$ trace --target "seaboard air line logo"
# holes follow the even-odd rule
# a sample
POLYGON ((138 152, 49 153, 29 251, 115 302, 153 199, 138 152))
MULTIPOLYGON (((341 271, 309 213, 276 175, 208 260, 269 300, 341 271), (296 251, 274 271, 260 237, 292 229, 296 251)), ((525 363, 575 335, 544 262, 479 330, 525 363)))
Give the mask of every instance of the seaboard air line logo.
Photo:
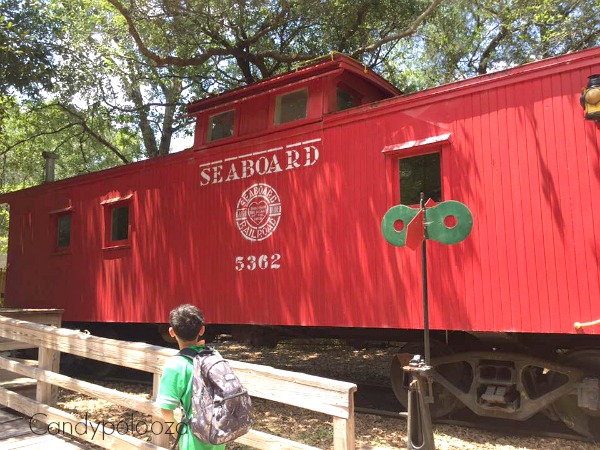
POLYGON ((275 230, 279 224, 281 213, 281 201, 276 191, 269 185, 262 183, 257 183, 244 191, 241 196, 237 204, 236 211, 236 223, 237 227, 244 237, 251 241, 261 241, 269 237, 275 230))

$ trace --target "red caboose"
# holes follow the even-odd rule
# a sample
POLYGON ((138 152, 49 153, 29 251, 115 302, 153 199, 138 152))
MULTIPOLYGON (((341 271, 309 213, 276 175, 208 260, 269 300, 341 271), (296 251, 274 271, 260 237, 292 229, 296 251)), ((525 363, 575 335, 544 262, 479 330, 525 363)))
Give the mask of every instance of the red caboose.
MULTIPOLYGON (((421 317, 420 253, 390 246, 382 237, 381 220, 388 208, 399 203, 417 204, 420 190, 437 201, 452 199, 467 204, 474 216, 473 232, 464 242, 453 246, 429 245, 430 325, 450 347, 479 351, 449 356, 444 345, 437 345, 436 415, 446 413, 460 402, 479 414, 524 419, 550 406, 563 418, 575 410, 590 423, 579 432, 590 434, 599 420, 600 324, 576 329, 574 323, 591 323, 600 317, 600 217, 593 203, 600 197, 599 126, 585 118, 578 100, 589 76, 600 72, 600 49, 593 49, 405 96, 387 82, 351 59, 339 55, 293 72, 190 104, 189 113, 197 118, 193 150, 3 195, 0 201, 10 205, 7 301, 8 306, 64 308, 66 322, 162 323, 172 307, 184 301, 199 304, 213 324, 287 327, 348 337, 373 334, 399 340, 420 339, 421 317), (549 355, 546 359, 528 357, 519 348, 549 355)), ((398 362, 394 362, 392 377, 398 379, 398 362)))

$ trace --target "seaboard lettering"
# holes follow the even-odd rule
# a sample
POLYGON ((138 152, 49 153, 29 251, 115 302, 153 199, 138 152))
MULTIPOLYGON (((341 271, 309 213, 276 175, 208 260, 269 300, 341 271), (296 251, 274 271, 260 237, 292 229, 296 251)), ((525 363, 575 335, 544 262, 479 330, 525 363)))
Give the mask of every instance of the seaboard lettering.
POLYGON ((200 165, 200 185, 204 186, 246 179, 256 176, 263 176, 301 168, 315 166, 320 156, 319 146, 321 139, 316 139, 269 150, 252 153, 241 156, 213 162, 200 165))

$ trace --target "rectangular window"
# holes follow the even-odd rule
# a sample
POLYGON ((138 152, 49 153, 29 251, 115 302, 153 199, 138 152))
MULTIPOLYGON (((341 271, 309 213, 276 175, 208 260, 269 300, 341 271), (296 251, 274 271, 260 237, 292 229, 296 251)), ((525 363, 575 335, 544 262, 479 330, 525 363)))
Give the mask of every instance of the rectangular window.
POLYGON ((126 241, 129 237, 129 206, 127 205, 121 206, 116 206, 111 209, 111 241, 126 241))
POLYGON ((338 86, 336 94, 337 110, 340 111, 351 108, 356 106, 357 104, 356 98, 350 93, 343 89, 338 86))
POLYGON ((57 249, 63 250, 70 247, 71 231, 71 213, 63 214, 57 216, 57 249))
POLYGON ((212 142, 224 138, 232 137, 234 133, 235 114, 235 110, 230 110, 228 111, 213 115, 209 117, 208 126, 208 142, 212 142))
POLYGON ((400 185, 400 204, 411 205, 419 204, 420 200, 420 193, 424 192, 425 201, 430 198, 437 202, 441 201, 442 197, 441 186, 441 178, 440 153, 433 153, 425 155, 403 158, 399 160, 400 185))
POLYGON ((305 118, 307 115, 308 89, 304 88, 287 94, 283 94, 276 97, 275 112, 275 124, 281 124, 305 118))
POLYGON ((116 197, 107 199, 101 202, 104 210, 104 249, 113 249, 126 248, 130 247, 132 238, 133 214, 132 204, 133 193, 123 197, 116 197))
POLYGON ((52 252, 56 254, 62 254, 69 253, 71 249, 71 234, 72 226, 73 208, 70 206, 65 208, 49 211, 50 221, 50 231, 52 252))

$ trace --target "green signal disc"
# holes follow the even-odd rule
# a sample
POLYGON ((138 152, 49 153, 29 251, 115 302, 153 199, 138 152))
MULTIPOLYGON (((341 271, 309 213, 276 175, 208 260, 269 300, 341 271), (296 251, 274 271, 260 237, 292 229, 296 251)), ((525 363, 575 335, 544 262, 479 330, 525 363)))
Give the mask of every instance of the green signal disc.
POLYGON ((395 246, 404 246, 406 242, 407 227, 410 222, 418 213, 419 209, 411 208, 405 205, 398 205, 389 209, 383 218, 381 226, 384 238, 391 244, 395 246), (401 231, 396 230, 394 224, 399 221, 403 222, 403 227, 401 231))
POLYGON ((473 225, 473 217, 469 209, 463 204, 457 201, 450 200, 441 203, 431 208, 425 209, 426 219, 426 227, 427 238, 437 241, 444 244, 455 244, 460 242, 466 238, 471 232, 473 225), (456 217, 456 226, 450 227, 445 224, 445 219, 450 216, 456 217))

